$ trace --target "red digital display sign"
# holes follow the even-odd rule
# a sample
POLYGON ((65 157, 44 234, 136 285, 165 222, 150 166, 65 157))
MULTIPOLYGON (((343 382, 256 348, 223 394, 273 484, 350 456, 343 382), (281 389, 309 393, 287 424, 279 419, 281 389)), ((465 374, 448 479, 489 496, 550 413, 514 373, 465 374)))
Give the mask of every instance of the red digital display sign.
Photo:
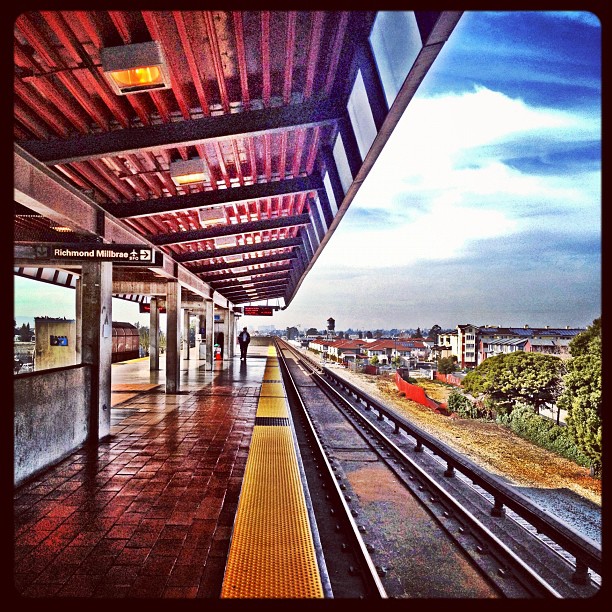
MULTIPOLYGON (((140 307, 139 309, 140 313, 150 313, 151 307, 150 303, 144 303, 140 302, 140 307)), ((166 309, 165 306, 162 306, 158 308, 158 312, 161 313, 166 313, 166 309)))
POLYGON ((243 315, 260 316, 273 316, 273 307, 265 306, 243 306, 243 315))

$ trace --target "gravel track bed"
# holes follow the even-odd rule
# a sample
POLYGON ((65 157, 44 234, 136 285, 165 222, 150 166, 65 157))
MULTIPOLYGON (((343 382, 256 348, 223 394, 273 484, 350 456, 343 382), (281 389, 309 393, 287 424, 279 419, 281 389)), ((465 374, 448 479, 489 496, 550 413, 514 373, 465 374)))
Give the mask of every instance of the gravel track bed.
MULTIPOLYGON (((358 373, 339 367, 332 367, 333 371, 389 406, 393 407, 417 425, 492 473, 507 479, 532 501, 588 538, 601 543, 601 480, 590 476, 589 470, 521 438, 508 429, 492 422, 444 416, 399 395, 393 376, 376 376, 358 373)), ((450 387, 434 384, 438 389, 435 399, 444 401, 444 393, 450 393, 450 387)))

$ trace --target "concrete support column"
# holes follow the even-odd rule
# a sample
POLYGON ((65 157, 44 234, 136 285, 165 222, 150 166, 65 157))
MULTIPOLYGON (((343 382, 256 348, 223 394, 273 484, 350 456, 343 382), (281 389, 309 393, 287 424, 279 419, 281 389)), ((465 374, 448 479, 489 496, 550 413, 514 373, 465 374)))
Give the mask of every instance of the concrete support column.
POLYGON ((185 343, 185 349, 183 357, 186 361, 190 359, 189 333, 190 317, 190 313, 187 309, 183 309, 183 336, 185 343))
POLYGON ((91 364, 91 397, 89 417, 88 442, 95 444, 110 434, 112 338, 112 262, 83 262, 82 267, 81 288, 82 340, 81 353, 83 363, 91 364))
POLYGON ((211 301, 206 301, 206 316, 205 314, 206 321, 206 360, 210 365, 212 370, 214 358, 213 350, 214 338, 214 303, 211 301))
POLYGON ((75 364, 81 364, 83 360, 82 359, 82 277, 76 278, 75 297, 76 329, 75 332, 75 364))
POLYGON ((181 300, 181 290, 179 282, 174 280, 168 280, 167 285, 166 307, 167 323, 166 378, 166 393, 177 393, 180 389, 180 322, 181 300))
POLYGON ((198 332, 200 335, 200 345, 198 348, 198 358, 205 360, 206 356, 205 352, 206 350, 206 314, 198 314, 198 332), (204 345, 204 353, 200 348, 201 345, 204 345))
POLYGON ((150 305, 150 311, 149 320, 150 324, 149 328, 150 340, 149 352, 150 360, 150 371, 159 371, 159 305, 158 298, 152 295, 150 305))
POLYGON ((228 357, 232 359, 235 355, 236 341, 237 336, 236 331, 236 315, 231 311, 229 312, 230 324, 230 334, 229 350, 228 357))
POLYGON ((230 322, 231 314, 230 309, 226 309, 224 313, 223 320, 224 342, 223 351, 223 355, 224 359, 230 359, 230 347, 232 346, 234 338, 230 336, 232 331, 230 322))

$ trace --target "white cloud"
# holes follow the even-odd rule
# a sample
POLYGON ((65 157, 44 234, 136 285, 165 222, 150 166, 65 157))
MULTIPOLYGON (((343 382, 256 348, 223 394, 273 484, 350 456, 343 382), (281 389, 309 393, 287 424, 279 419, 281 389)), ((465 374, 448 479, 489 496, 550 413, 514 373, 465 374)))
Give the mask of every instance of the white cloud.
POLYGON ((506 163, 509 152, 519 157, 544 155, 551 140, 570 140, 574 142, 599 138, 599 123, 565 112, 526 106, 524 102, 484 88, 477 88, 475 92, 414 99, 321 257, 322 265, 375 267, 386 261, 393 266, 457 257, 469 243, 486 238, 508 237, 533 225, 538 217, 549 225, 568 226, 574 231, 593 229, 600 206, 597 174, 565 175, 524 173, 506 163), (386 223, 369 223, 367 214, 372 212, 386 223))
POLYGON ((445 183, 452 185, 451 177, 472 158, 477 165, 483 164, 482 153, 484 147, 491 155, 491 145, 498 145, 529 137, 535 141, 544 137, 548 140, 571 140, 575 142, 601 138, 599 121, 556 110, 529 107, 522 101, 479 86, 474 92, 416 99, 412 101, 354 202, 354 207, 390 207, 393 198, 379 197, 412 182, 422 187, 433 188, 445 183))

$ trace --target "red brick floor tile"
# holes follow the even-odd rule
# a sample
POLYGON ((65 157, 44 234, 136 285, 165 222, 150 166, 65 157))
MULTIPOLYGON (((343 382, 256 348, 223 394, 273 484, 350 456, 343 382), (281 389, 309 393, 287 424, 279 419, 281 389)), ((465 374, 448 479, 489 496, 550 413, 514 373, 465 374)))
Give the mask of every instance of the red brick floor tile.
POLYGON ((106 538, 115 539, 128 539, 132 537, 138 526, 133 524, 127 524, 121 525, 115 524, 108 532, 105 536, 106 538))
POLYGON ((90 554, 94 547, 94 545, 84 546, 78 546, 68 545, 56 558, 56 562, 70 564, 80 564, 90 554))
POLYGON ((131 586, 137 577, 139 571, 139 567, 134 566, 116 565, 112 565, 104 576, 104 582, 118 586, 131 586))
POLYGON ((62 584, 43 584, 33 583, 26 588, 22 593, 25 598, 43 598, 52 597, 56 595, 58 591, 62 588, 62 584))
POLYGON ((204 570, 204 564, 198 564, 180 565, 176 564, 173 569, 168 578, 167 586, 198 587, 204 570))
POLYGON ((78 568, 75 572, 75 575, 81 575, 104 576, 115 561, 117 555, 111 555, 107 554, 103 555, 96 555, 92 553, 84 562, 80 564, 78 568))
POLYGON ((151 576, 141 575, 136 578, 127 595, 131 598, 162 598, 165 587, 165 580, 160 580, 160 576, 151 576))
POLYGON ((189 548, 183 547, 177 557, 175 565, 185 565, 204 566, 208 557, 209 551, 209 547, 193 547, 189 548))
POLYGON ((68 577, 75 573, 78 567, 78 564, 68 564, 55 561, 49 565, 36 577, 35 582, 41 584, 52 583, 63 584, 67 581, 68 577))
POLYGON ((131 587, 128 585, 118 585, 101 581, 94 590, 92 597, 97 598, 124 598, 128 596, 131 587))
POLYGON ((163 540, 158 540, 153 547, 151 551, 152 554, 166 556, 172 556, 175 560, 178 555, 182 547, 183 539, 165 539, 163 540))
POLYGON ((206 564, 198 592, 197 597, 212 598, 218 598, 220 597, 225 567, 225 559, 215 558, 210 558, 210 556, 206 564))
POLYGON ((61 588, 57 592, 58 597, 91 597, 97 587, 101 582, 104 576, 100 575, 81 575, 72 575, 61 588))
POLYGON ((165 587, 162 597, 165 598, 192 599, 196 597, 198 593, 198 587, 179 587, 174 586, 170 587, 165 587))
POLYGON ((121 598, 173 598, 218 597, 255 414, 259 386, 234 388, 231 383, 208 386, 205 381, 212 381, 213 376, 202 372, 200 384, 190 383, 192 391, 176 397, 159 394, 136 395, 111 413, 111 437, 101 442, 95 452, 82 448, 33 481, 15 491, 15 589, 32 597, 121 598))
POLYGON ((147 558, 143 564, 141 570, 140 575, 147 576, 156 576, 166 578, 170 573, 175 563, 175 558, 171 556, 157 555, 152 553, 147 558))
POLYGON ((127 546, 119 553, 114 562, 117 565, 130 565, 141 566, 149 555, 152 549, 148 548, 128 548, 127 546))

